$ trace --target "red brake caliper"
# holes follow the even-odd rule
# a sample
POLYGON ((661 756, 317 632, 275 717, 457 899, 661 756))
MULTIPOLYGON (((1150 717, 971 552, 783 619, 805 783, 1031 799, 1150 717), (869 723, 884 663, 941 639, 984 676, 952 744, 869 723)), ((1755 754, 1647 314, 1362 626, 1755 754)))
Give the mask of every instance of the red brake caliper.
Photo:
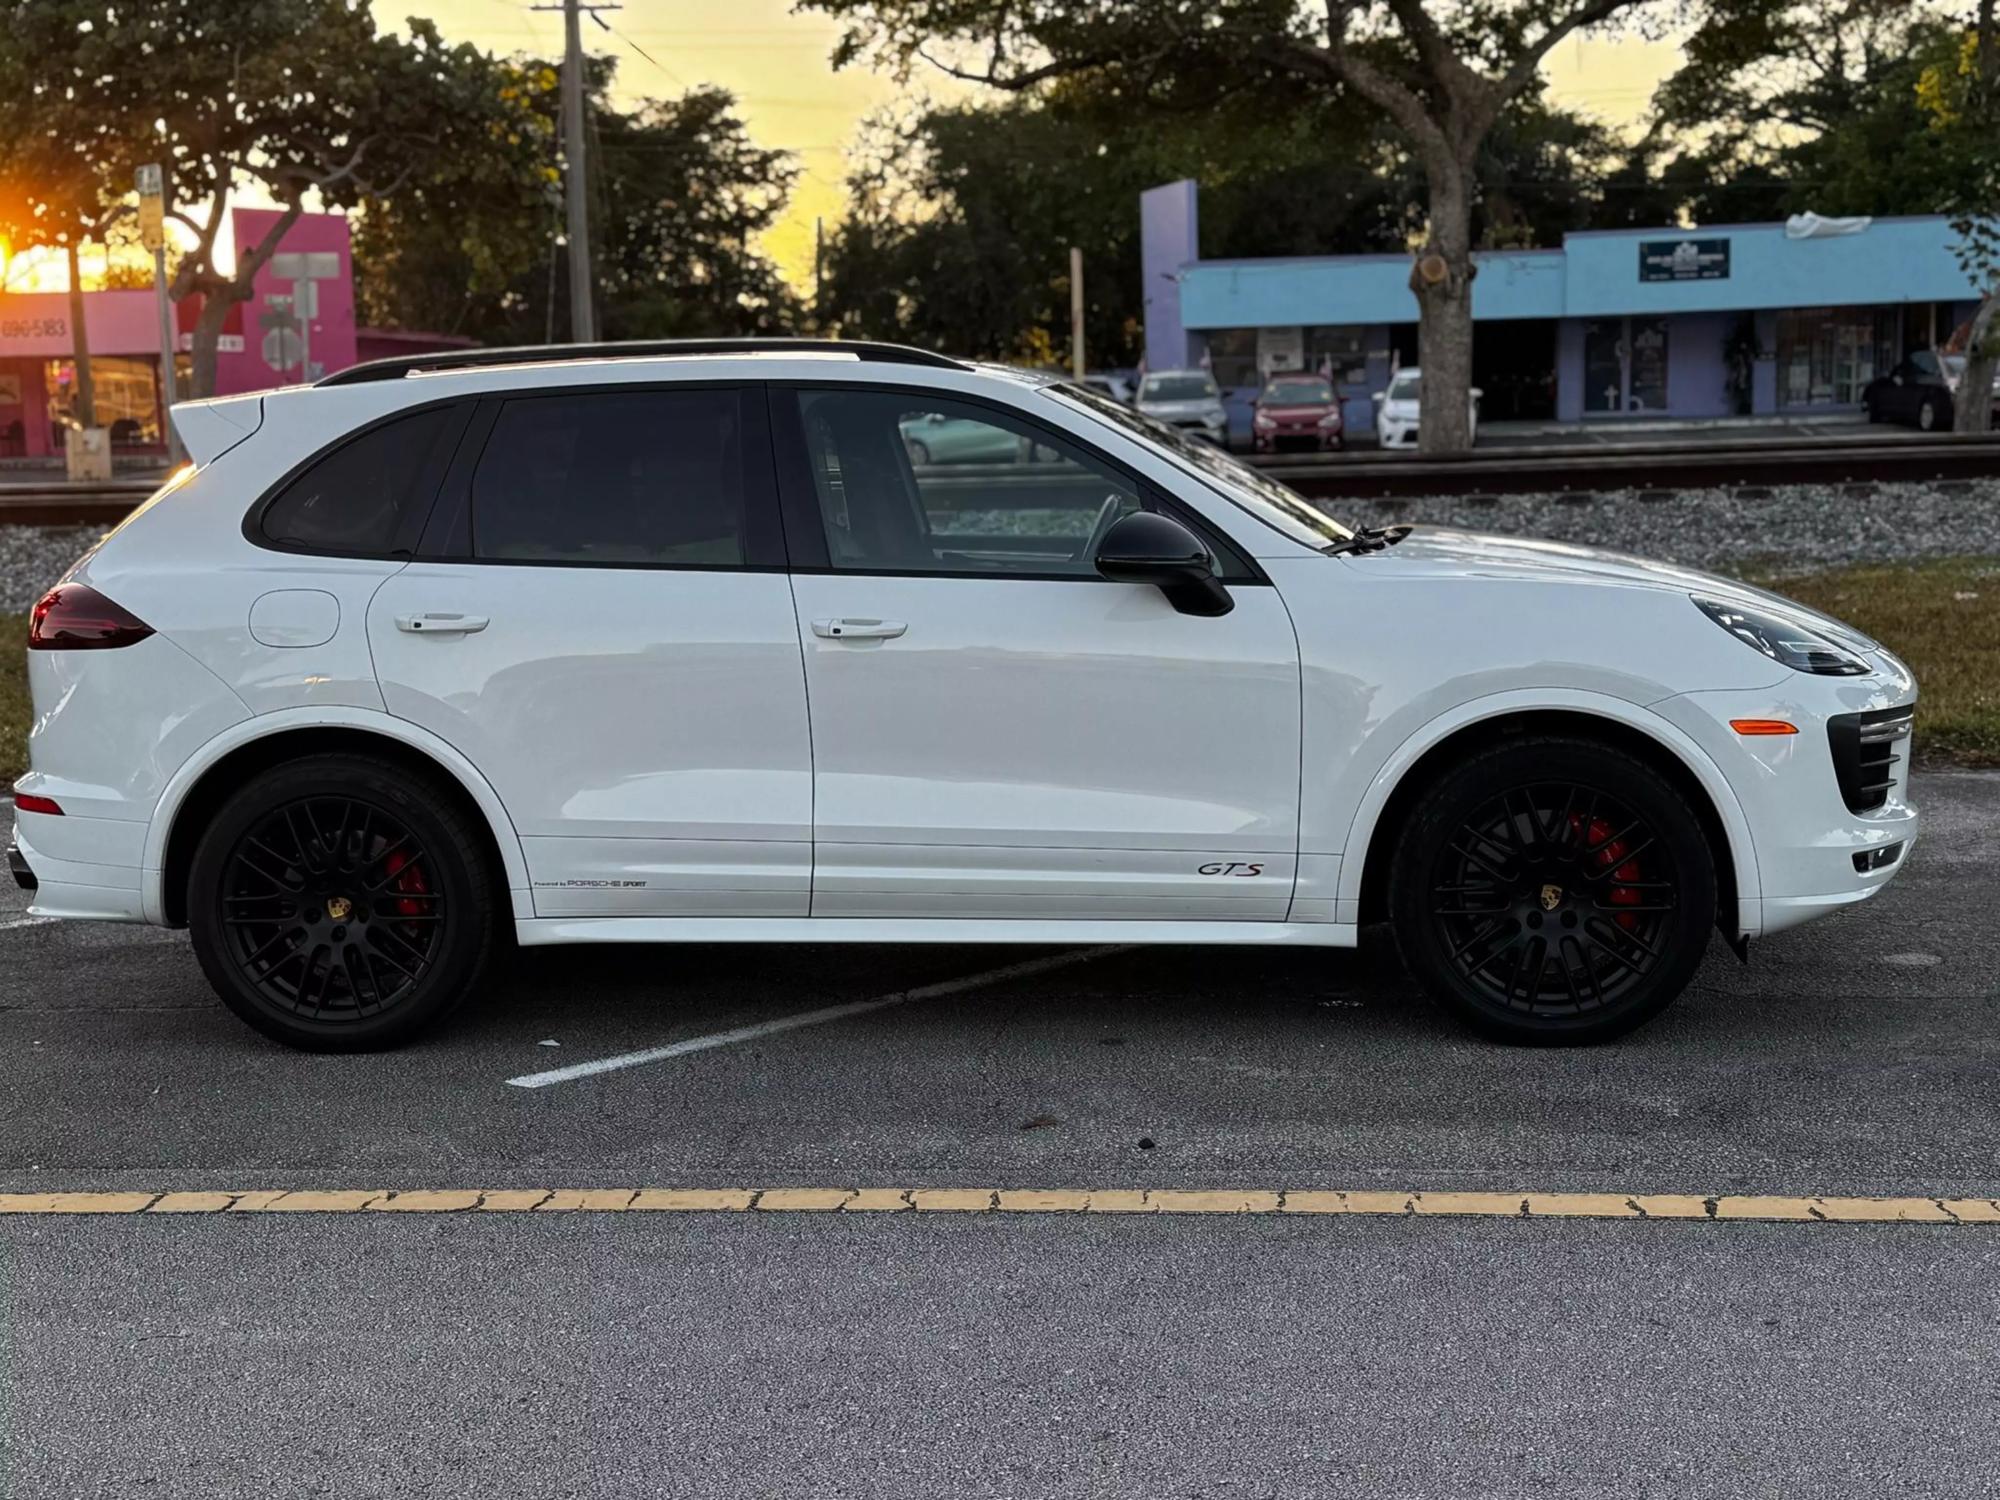
POLYGON ((427 884, 420 864, 414 864, 400 851, 392 851, 384 862, 389 873, 394 879, 394 890, 404 893, 393 901, 394 908, 399 915, 410 917, 424 915, 424 902, 412 898, 427 894, 427 884))
MULTIPOLYGON (((1586 849, 1603 844, 1592 857, 1599 869, 1611 869, 1613 883, 1609 888, 1608 902, 1615 906, 1636 906, 1642 903, 1642 894, 1633 884, 1643 879, 1638 860, 1626 858, 1627 844, 1621 839, 1610 839, 1614 829, 1601 818, 1592 818, 1583 841, 1586 849)), ((1639 926, 1637 913, 1624 912, 1614 918, 1622 929, 1633 932, 1639 926)), ((1573 833, 1582 829, 1582 821, 1579 815, 1571 814, 1569 821, 1573 833)))

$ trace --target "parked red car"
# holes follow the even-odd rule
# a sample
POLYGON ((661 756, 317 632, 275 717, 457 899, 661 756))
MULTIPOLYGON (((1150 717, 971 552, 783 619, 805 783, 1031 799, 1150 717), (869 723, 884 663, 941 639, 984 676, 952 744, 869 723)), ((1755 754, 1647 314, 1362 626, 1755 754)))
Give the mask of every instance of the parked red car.
POLYGON ((1254 450, 1260 454, 1291 448, 1308 448, 1318 451, 1339 450, 1343 445, 1343 425, 1338 395, 1329 379, 1301 371, 1271 375, 1254 403, 1252 426, 1254 450))

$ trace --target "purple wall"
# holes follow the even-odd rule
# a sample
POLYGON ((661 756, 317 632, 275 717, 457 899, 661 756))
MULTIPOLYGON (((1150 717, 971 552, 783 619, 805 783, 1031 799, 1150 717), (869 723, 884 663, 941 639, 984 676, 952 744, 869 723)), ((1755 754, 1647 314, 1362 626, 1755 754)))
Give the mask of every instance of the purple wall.
POLYGON ((1199 258, 1197 184, 1191 179, 1183 179, 1145 191, 1141 196, 1142 269, 1146 364, 1152 370, 1184 368, 1195 364, 1199 355, 1182 321, 1178 271, 1199 258))

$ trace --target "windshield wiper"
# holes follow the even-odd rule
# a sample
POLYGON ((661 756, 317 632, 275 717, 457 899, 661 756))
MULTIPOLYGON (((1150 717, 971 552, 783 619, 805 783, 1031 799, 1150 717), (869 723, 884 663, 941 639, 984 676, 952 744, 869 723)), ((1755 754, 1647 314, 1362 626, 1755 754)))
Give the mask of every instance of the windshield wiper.
POLYGON ((1403 540, 1414 529, 1409 523, 1383 527, 1364 527, 1355 532, 1351 537, 1333 542, 1321 549, 1326 555, 1363 554, 1382 550, 1403 540))

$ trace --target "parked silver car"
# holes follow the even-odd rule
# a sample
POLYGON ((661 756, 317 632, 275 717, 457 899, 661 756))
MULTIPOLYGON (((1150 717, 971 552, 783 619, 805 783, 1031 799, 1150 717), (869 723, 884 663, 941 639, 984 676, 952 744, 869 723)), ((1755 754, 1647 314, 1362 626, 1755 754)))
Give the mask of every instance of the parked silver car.
POLYGON ((1207 370, 1197 369, 1154 372, 1143 378, 1135 404, 1138 412, 1202 437, 1219 446, 1227 446, 1228 423, 1219 388, 1207 370))

